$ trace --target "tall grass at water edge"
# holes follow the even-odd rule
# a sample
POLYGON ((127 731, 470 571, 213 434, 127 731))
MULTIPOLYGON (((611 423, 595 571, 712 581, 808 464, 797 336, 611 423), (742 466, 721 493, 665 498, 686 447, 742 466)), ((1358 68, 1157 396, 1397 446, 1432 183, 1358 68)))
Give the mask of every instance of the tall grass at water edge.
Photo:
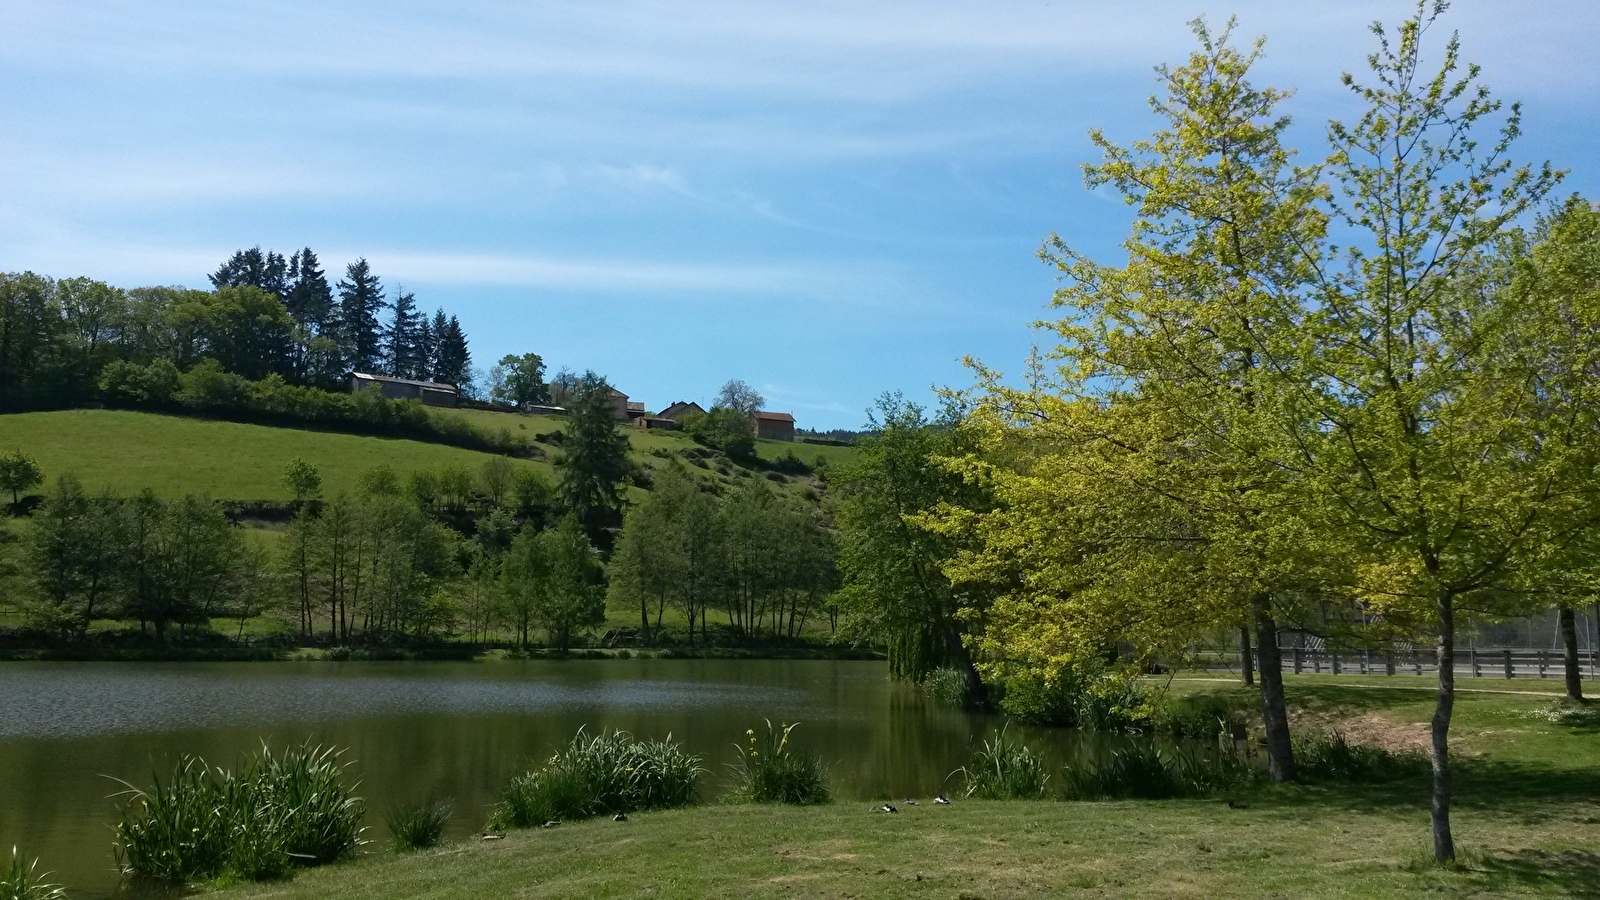
POLYGON ((959 668, 951 667, 940 667, 927 674, 922 683, 922 690, 938 704, 960 708, 967 708, 974 705, 966 673, 959 668))
POLYGON ((121 870, 134 877, 171 883, 225 877, 258 880, 282 876, 293 864, 318 865, 352 854, 362 842, 364 805, 343 782, 342 751, 308 744, 276 754, 265 746, 236 773, 209 767, 202 758, 183 757, 164 784, 158 777, 149 792, 129 786, 123 815, 116 827, 114 848, 121 870))
POLYGON ((581 727, 568 746, 552 755, 544 765, 513 778, 493 810, 490 826, 495 829, 533 827, 548 821, 576 820, 606 813, 623 813, 635 810, 686 805, 696 800, 699 780, 706 772, 699 757, 689 754, 669 736, 663 741, 636 741, 628 732, 612 731, 590 736, 581 727))
POLYGON ((50 873, 39 873, 37 860, 28 861, 17 847, 13 847, 8 861, 0 870, 0 900, 65 900, 65 891, 57 885, 47 883, 50 873))
POLYGON ((1042 755, 1003 728, 973 752, 969 763, 951 774, 963 777, 965 797, 981 799, 1045 799, 1050 778, 1042 755))
POLYGON ((799 723, 783 724, 776 728, 767 719, 765 735, 759 737, 753 729, 747 731, 747 746, 736 745, 740 762, 729 765, 737 785, 730 798, 737 801, 759 803, 815 804, 828 802, 831 798, 828 768, 820 757, 799 752, 791 745, 792 733, 799 723))
POLYGON ((389 830, 391 847, 398 853, 429 848, 439 844, 453 812, 453 803, 441 800, 432 800, 397 808, 386 815, 386 824, 389 830))

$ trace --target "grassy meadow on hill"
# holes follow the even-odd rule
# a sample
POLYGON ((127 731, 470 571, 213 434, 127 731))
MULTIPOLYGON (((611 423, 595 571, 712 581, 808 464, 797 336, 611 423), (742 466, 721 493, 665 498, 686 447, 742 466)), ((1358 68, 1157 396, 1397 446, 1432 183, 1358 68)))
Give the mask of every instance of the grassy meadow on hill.
MULTIPOLYGON (((318 468, 326 497, 352 489, 359 474, 378 465, 390 465, 402 478, 413 470, 458 464, 476 471, 492 454, 423 441, 241 423, 154 413, 96 409, 0 414, 0 449, 19 448, 39 461, 49 479, 72 472, 91 490, 106 488, 125 494, 148 488, 168 498, 192 493, 230 500, 288 500, 291 495, 280 479, 284 465, 299 456, 318 468)), ((504 429, 529 440, 564 430, 563 418, 462 409, 453 412, 487 433, 504 429)), ((687 435, 625 427, 635 462, 649 469, 665 464, 662 454, 673 456, 697 446, 687 435)), ((809 466, 822 459, 834 464, 848 459, 854 448, 758 440, 757 455, 768 462, 791 450, 809 466)), ((730 484, 749 472, 725 462, 708 464, 705 475, 730 484)), ((547 457, 540 460, 515 460, 515 465, 535 467, 554 479, 551 461, 560 454, 557 445, 540 445, 547 457)), ((786 479, 773 485, 803 491, 803 486, 786 479)))
MULTIPOLYGON (((322 477, 324 494, 330 497, 352 489, 359 474, 378 465, 390 465, 402 478, 410 471, 450 464, 479 468, 492 454, 421 441, 237 423, 152 413, 91 409, 0 415, 0 448, 19 448, 38 460, 48 480, 65 473, 75 474, 91 491, 106 488, 125 494, 148 488, 163 496, 174 497, 190 493, 208 495, 216 499, 287 500, 291 495, 281 480, 284 466, 297 456, 316 466, 322 477)), ((551 475, 548 461, 515 460, 516 465, 534 466, 551 475)))

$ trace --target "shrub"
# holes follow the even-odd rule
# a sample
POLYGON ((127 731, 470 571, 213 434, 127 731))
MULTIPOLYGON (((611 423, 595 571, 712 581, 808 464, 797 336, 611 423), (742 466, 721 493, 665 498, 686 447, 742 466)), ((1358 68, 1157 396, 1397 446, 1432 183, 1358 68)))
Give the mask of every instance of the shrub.
POLYGON ((923 690, 935 701, 943 705, 964 708, 973 704, 966 672, 956 667, 941 667, 929 672, 922 683, 923 690))
POLYGON ((8 865, 0 869, 0 900, 65 900, 66 895, 63 889, 56 885, 45 883, 50 873, 37 873, 37 860, 27 862, 18 848, 13 847, 8 865))
POLYGON ((449 801, 433 800, 397 808, 385 818, 391 837, 391 846, 397 852, 430 848, 439 844, 446 826, 453 812, 453 806, 449 801))
POLYGON ((342 783, 341 751, 307 745, 275 755, 266 746, 236 774, 211 768, 199 757, 183 756, 165 785, 157 778, 150 792, 130 787, 114 845, 121 869, 137 877, 172 883, 230 875, 257 881, 286 873, 291 863, 323 864, 350 854, 359 846, 364 805, 342 783))
POLYGON ((1298 774, 1302 779, 1316 781, 1382 782, 1420 775, 1428 771, 1429 761, 1420 753, 1398 753, 1378 748, 1350 744, 1341 733, 1334 731, 1323 732, 1303 731, 1294 736, 1293 752, 1298 774))
POLYGON ((792 733, 799 723, 781 725, 777 730, 767 719, 765 736, 758 739, 755 730, 747 730, 747 747, 735 746, 739 753, 740 763, 730 765, 737 785, 733 795, 735 800, 757 803, 819 804, 828 802, 831 798, 828 769, 820 757, 795 752, 789 744, 792 733))
POLYGON ((1026 722, 1051 725, 1071 726, 1076 724, 1076 706, 1079 692, 1075 681, 1065 676, 1051 681, 1034 672, 1021 672, 1004 681, 1000 707, 1007 715, 1026 722))
POLYGON ((553 754, 544 766, 513 778, 492 813, 491 828, 530 827, 546 822, 587 818, 598 814, 686 805, 696 801, 698 779, 706 773, 699 758, 689 754, 669 737, 663 741, 635 741, 627 731, 604 732, 590 738, 581 727, 566 749, 553 754))
POLYGON ((1242 785, 1252 779, 1252 770, 1235 756, 1226 752, 1164 751, 1149 743, 1107 751, 1099 760, 1087 760, 1065 766, 1062 793, 1066 799, 1104 799, 1117 798, 1162 799, 1184 796, 1197 796, 1242 785))
POLYGON ((1005 727, 987 740, 973 754, 968 764, 952 773, 962 775, 965 783, 964 792, 966 797, 984 799, 1041 799, 1045 797, 1049 779, 1042 756, 1020 740, 1009 735, 1005 727))

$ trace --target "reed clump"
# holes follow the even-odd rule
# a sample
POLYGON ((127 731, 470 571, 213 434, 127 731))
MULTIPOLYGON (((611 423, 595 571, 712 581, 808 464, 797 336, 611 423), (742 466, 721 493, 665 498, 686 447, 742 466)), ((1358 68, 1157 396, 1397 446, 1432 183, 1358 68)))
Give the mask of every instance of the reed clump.
POLYGON ((740 762, 730 765, 736 786, 730 798, 738 801, 756 803, 781 803, 803 805, 827 803, 832 797, 828 768, 819 756, 797 752, 791 745, 792 732, 800 723, 782 724, 776 729, 768 719, 764 736, 758 736, 754 729, 746 730, 747 742, 745 746, 736 745, 740 762))
POLYGON ((258 881, 285 875, 292 865, 321 865, 352 854, 360 845, 365 804, 343 782, 342 751, 308 744, 276 754, 266 745, 236 772, 210 767, 200 757, 184 756, 164 784, 158 776, 149 792, 129 786, 122 817, 117 825, 114 847, 121 871, 138 878, 171 883, 230 877, 258 881))
POLYGON ((1244 786, 1254 779, 1254 770, 1232 753, 1227 751, 1165 750, 1150 744, 1136 744, 1107 751, 1097 759, 1084 759, 1064 767, 1061 791, 1062 798, 1070 800, 1118 799, 1164 799, 1207 795, 1244 786))
POLYGON ((0 871, 0 900, 65 900, 66 894, 61 887, 47 882, 50 873, 39 873, 37 860, 27 860, 15 845, 11 851, 9 861, 0 871))
POLYGON ((693 803, 698 795, 698 781, 706 772, 699 757, 689 754, 669 736, 663 741, 640 741, 623 731, 608 731, 591 737, 581 727, 568 746, 552 755, 544 765, 514 778, 504 791, 492 814, 490 826, 496 829, 533 827, 549 821, 577 820, 604 813, 623 813, 643 809, 674 807, 693 803))
POLYGON ((391 847, 398 853, 430 848, 439 844, 453 812, 453 803, 442 800, 430 800, 420 803, 412 804, 395 809, 386 816, 386 823, 389 830, 391 847))
POLYGON ((968 708, 974 705, 974 699, 971 692, 967 675, 963 670, 955 667, 939 667, 928 673, 922 683, 923 691, 938 704, 960 708, 968 708))
POLYGON ((979 799, 1042 799, 1046 797, 1050 778, 1042 755, 1009 732, 1009 728, 1003 728, 991 738, 986 740, 973 752, 968 764, 951 774, 963 777, 965 797, 979 799))

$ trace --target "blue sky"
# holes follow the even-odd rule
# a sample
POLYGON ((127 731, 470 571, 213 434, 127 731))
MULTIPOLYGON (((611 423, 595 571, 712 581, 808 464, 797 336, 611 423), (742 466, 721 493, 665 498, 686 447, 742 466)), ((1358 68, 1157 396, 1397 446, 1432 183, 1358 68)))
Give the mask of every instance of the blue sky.
MULTIPOLYGON (((8 0, 0 8, 0 268, 139 284, 205 285, 205 275, 235 247, 314 248, 331 271, 364 254, 383 278, 461 316, 480 367, 509 352, 537 351, 554 367, 593 368, 654 409, 681 398, 706 400, 728 377, 745 378, 807 428, 858 427, 873 396, 896 389, 926 400, 933 385, 965 384, 964 353, 1009 370, 1025 355, 1054 283, 1034 252, 1052 230, 1093 255, 1115 261, 1128 213, 1115 198, 1084 190, 1078 166, 1091 158, 1089 127, 1127 141, 1149 132, 1153 65, 1181 61, 1193 43, 1184 22, 1202 13, 1216 24, 1237 13, 1242 35, 1270 38, 1256 80, 1294 89, 1295 144, 1320 156, 1323 122, 1356 109, 1337 76, 1362 67, 1372 20, 1399 21, 1411 8, 1406 2, 814 2, 314 2, 8 0)), ((1499 95, 1525 103, 1523 155, 1573 170, 1565 188, 1600 196, 1600 6, 1584 1, 1461 2, 1446 18, 1499 95)))

